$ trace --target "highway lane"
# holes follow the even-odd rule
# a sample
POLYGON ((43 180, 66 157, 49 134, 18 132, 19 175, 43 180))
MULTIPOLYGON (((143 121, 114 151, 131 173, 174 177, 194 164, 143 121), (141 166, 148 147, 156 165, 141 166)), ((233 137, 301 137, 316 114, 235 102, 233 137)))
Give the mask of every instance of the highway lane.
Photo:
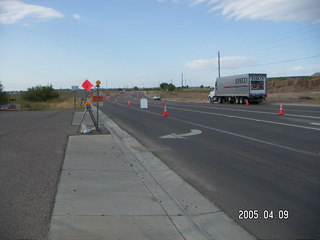
POLYGON ((102 110, 120 125, 124 129, 137 138, 144 145, 231 217, 249 231, 261 239, 320 239, 320 231, 318 227, 320 220, 320 155, 320 126, 310 124, 320 122, 320 108, 310 107, 285 106, 285 116, 278 116, 279 106, 269 105, 253 105, 247 106, 227 104, 219 105, 187 103, 181 102, 166 102, 170 116, 166 118, 161 117, 163 109, 161 102, 149 101, 149 110, 140 110, 137 105, 142 93, 125 93, 111 97, 111 102, 105 103, 102 110), (203 132, 199 135, 178 139, 164 139, 159 137, 173 133, 179 134, 190 132, 190 129, 198 129, 203 132), (259 210, 259 219, 239 219, 239 210, 259 210), (289 211, 289 219, 279 219, 279 209, 289 211), (268 210, 269 218, 264 220, 263 210, 268 210), (132 108, 127 107, 127 100, 131 100, 132 108), (271 219, 271 210, 276 218, 271 219), (116 98, 120 104, 114 104, 116 98))

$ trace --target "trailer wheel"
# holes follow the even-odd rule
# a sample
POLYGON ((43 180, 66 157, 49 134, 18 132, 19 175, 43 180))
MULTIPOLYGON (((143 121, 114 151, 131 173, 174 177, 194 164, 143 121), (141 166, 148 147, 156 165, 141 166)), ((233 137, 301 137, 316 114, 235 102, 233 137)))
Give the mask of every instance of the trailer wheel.
POLYGON ((223 103, 223 98, 221 97, 218 98, 218 103, 221 104, 223 103))

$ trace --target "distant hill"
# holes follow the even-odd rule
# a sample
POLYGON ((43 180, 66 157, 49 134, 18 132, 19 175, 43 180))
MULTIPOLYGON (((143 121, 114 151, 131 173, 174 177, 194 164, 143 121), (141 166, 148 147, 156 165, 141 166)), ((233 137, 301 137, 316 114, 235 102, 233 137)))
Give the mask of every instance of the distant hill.
POLYGON ((315 73, 311 76, 316 77, 320 77, 320 72, 316 72, 318 73, 315 73))
POLYGON ((311 76, 286 77, 268 78, 268 93, 276 93, 295 92, 318 91, 320 91, 320 73, 316 73, 311 76))

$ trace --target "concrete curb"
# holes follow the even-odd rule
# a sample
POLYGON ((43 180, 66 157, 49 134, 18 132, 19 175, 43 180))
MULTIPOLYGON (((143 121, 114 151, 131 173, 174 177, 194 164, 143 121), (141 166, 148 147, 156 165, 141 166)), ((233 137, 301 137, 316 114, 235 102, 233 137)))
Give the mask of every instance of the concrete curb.
POLYGON ((132 164, 133 168, 148 190, 150 191, 166 213, 173 224, 185 239, 205 239, 228 240, 248 239, 252 240, 256 238, 249 233, 203 196, 194 188, 166 166, 163 162, 151 153, 134 138, 129 134, 123 130, 113 121, 101 111, 99 111, 100 123, 103 123, 115 140, 128 162, 132 164))

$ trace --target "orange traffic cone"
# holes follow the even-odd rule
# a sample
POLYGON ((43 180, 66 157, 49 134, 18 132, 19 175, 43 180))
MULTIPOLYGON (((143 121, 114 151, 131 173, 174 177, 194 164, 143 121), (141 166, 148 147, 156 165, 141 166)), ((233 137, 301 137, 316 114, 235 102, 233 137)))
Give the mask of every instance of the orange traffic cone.
POLYGON ((162 105, 166 104, 165 103, 164 99, 163 101, 162 99, 162 105))
POLYGON ((169 116, 168 113, 166 106, 165 104, 164 109, 164 111, 162 116, 165 117, 169 116))
POLYGON ((249 104, 248 99, 246 99, 246 101, 245 105, 248 106, 249 104))
POLYGON ((280 105, 280 109, 278 115, 284 115, 284 111, 281 103, 280 105))
POLYGON ((131 106, 131 102, 129 100, 127 106, 129 109, 131 106))
POLYGON ((203 104, 206 104, 206 100, 204 98, 203 100, 203 104))
POLYGON ((116 103, 118 104, 119 102, 117 98, 115 102, 116 103))

